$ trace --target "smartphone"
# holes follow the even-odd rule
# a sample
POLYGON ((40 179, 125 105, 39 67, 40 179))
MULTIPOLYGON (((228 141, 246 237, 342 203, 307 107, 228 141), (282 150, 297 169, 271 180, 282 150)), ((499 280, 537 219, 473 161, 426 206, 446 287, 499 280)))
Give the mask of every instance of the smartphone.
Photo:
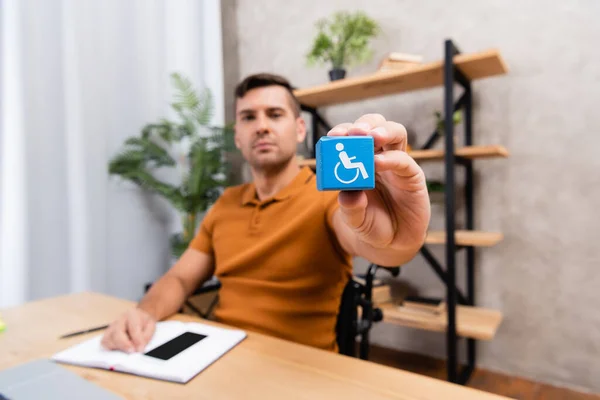
POLYGON ((180 335, 161 345, 145 353, 145 355, 151 357, 163 360, 168 360, 207 337, 204 335, 192 332, 185 332, 180 335))

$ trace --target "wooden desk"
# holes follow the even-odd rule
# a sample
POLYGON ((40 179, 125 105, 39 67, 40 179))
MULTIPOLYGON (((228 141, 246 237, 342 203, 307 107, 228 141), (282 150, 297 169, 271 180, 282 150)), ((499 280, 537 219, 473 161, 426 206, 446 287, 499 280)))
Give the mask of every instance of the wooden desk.
MULTIPOLYGON (((380 399, 425 400, 456 399, 466 400, 477 399, 489 400, 505 398, 419 375, 253 333, 248 331, 248 337, 243 342, 185 385, 160 381, 124 374, 95 369, 70 366, 66 367, 89 380, 128 399, 262 399, 345 399, 376 400, 380 399)), ((62 334, 108 323, 130 307, 134 303, 94 293, 82 293, 32 302, 21 306, 0 311, 7 325, 6 331, 0 334, 0 370, 41 357, 46 358, 59 351, 98 334, 98 332, 62 340, 57 339, 62 334)), ((174 319, 192 321, 197 318, 178 314, 174 319)))

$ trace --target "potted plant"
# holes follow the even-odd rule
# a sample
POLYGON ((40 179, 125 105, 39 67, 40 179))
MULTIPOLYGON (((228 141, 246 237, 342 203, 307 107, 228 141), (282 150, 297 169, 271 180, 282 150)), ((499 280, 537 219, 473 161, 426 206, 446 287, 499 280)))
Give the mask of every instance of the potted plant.
POLYGON ((445 188, 445 184, 441 181, 436 180, 428 181, 426 182, 426 186, 430 197, 430 203, 443 203, 444 199, 445 188))
POLYGON ((376 37, 380 31, 378 24, 363 12, 350 13, 341 11, 336 13, 329 19, 320 19, 316 24, 318 32, 313 42, 312 48, 307 55, 308 66, 317 63, 325 64, 330 63, 331 67, 329 74, 331 80, 344 79, 346 72, 346 67, 363 63, 369 60, 372 56, 372 50, 368 47, 370 39, 376 37))
MULTIPOLYGON (((436 130, 439 136, 443 138, 445 135, 445 121, 444 117, 440 111, 435 111, 436 126, 436 130)), ((456 126, 462 122, 462 113, 459 109, 453 113, 452 117, 453 125, 456 126)), ((456 132, 454 136, 454 141, 455 147, 458 145, 456 136, 456 132)))
POLYGON ((229 174, 225 154, 233 148, 233 133, 231 127, 217 127, 209 125, 213 110, 212 98, 209 90, 205 89, 201 94, 197 94, 189 80, 174 72, 171 76, 172 84, 176 90, 175 101, 171 104, 178 118, 177 122, 166 119, 146 125, 139 136, 131 137, 126 140, 122 150, 110 160, 108 168, 110 175, 116 175, 127 181, 131 182, 143 189, 157 194, 166 199, 180 214, 182 225, 182 231, 173 235, 170 240, 173 256, 177 258, 181 255, 195 235, 200 213, 205 212, 217 198, 228 183, 229 174), (164 177, 166 167, 175 177, 171 182, 158 178, 159 169, 164 177))

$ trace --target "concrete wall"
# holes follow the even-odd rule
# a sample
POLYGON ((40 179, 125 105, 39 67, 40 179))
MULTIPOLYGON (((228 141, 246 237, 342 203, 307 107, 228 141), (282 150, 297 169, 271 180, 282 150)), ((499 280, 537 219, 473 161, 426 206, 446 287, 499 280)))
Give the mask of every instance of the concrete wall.
MULTIPOLYGON (((447 1, 353 0, 336 1, 294 0, 282 4, 267 0, 222 1, 238 27, 225 30, 225 60, 238 60, 237 66, 228 65, 227 80, 263 70, 286 75, 298 88, 326 82, 327 67, 308 69, 303 61, 315 32, 313 22, 336 11, 362 9, 381 23, 384 34, 373 43, 376 56, 369 64, 349 70, 349 77, 374 71, 381 57, 390 50, 424 55, 427 61, 441 59, 444 39, 453 38, 464 53, 498 47, 511 69, 508 75, 475 82, 474 140, 476 144, 502 144, 512 152, 508 160, 476 161, 476 229, 504 232, 505 240, 497 247, 477 250, 477 304, 503 311, 505 318, 494 341, 479 344, 479 366, 557 384, 600 391, 600 290, 599 257, 596 243, 600 240, 597 206, 600 202, 600 161, 595 147, 600 145, 600 115, 595 111, 600 101, 600 54, 598 50, 600 3, 592 0, 555 3, 539 0, 527 2, 459 0, 449 5, 447 1)), ((350 121, 367 112, 378 112, 409 127, 413 144, 421 146, 434 127, 433 112, 442 108, 442 90, 433 89, 416 93, 386 97, 322 109, 331 124, 350 121)), ((374 329, 373 342, 392 347, 441 356, 445 355, 444 335, 380 324, 374 329)), ((442 295, 443 287, 419 255, 403 268, 399 281, 425 295, 442 295)), ((443 227, 443 206, 434 203, 433 229, 443 227)), ((428 179, 442 178, 441 166, 426 166, 428 179)), ((436 249, 436 255, 443 260, 443 249, 436 249)), ((459 283, 465 276, 459 272, 459 283)))

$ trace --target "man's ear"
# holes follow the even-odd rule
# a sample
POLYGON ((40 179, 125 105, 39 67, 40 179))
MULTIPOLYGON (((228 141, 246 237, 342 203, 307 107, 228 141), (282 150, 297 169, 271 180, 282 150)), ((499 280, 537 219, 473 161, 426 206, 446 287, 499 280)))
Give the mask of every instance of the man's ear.
POLYGON ((300 116, 296 118, 296 123, 297 143, 301 143, 305 140, 307 132, 306 129, 306 123, 304 119, 300 116))

